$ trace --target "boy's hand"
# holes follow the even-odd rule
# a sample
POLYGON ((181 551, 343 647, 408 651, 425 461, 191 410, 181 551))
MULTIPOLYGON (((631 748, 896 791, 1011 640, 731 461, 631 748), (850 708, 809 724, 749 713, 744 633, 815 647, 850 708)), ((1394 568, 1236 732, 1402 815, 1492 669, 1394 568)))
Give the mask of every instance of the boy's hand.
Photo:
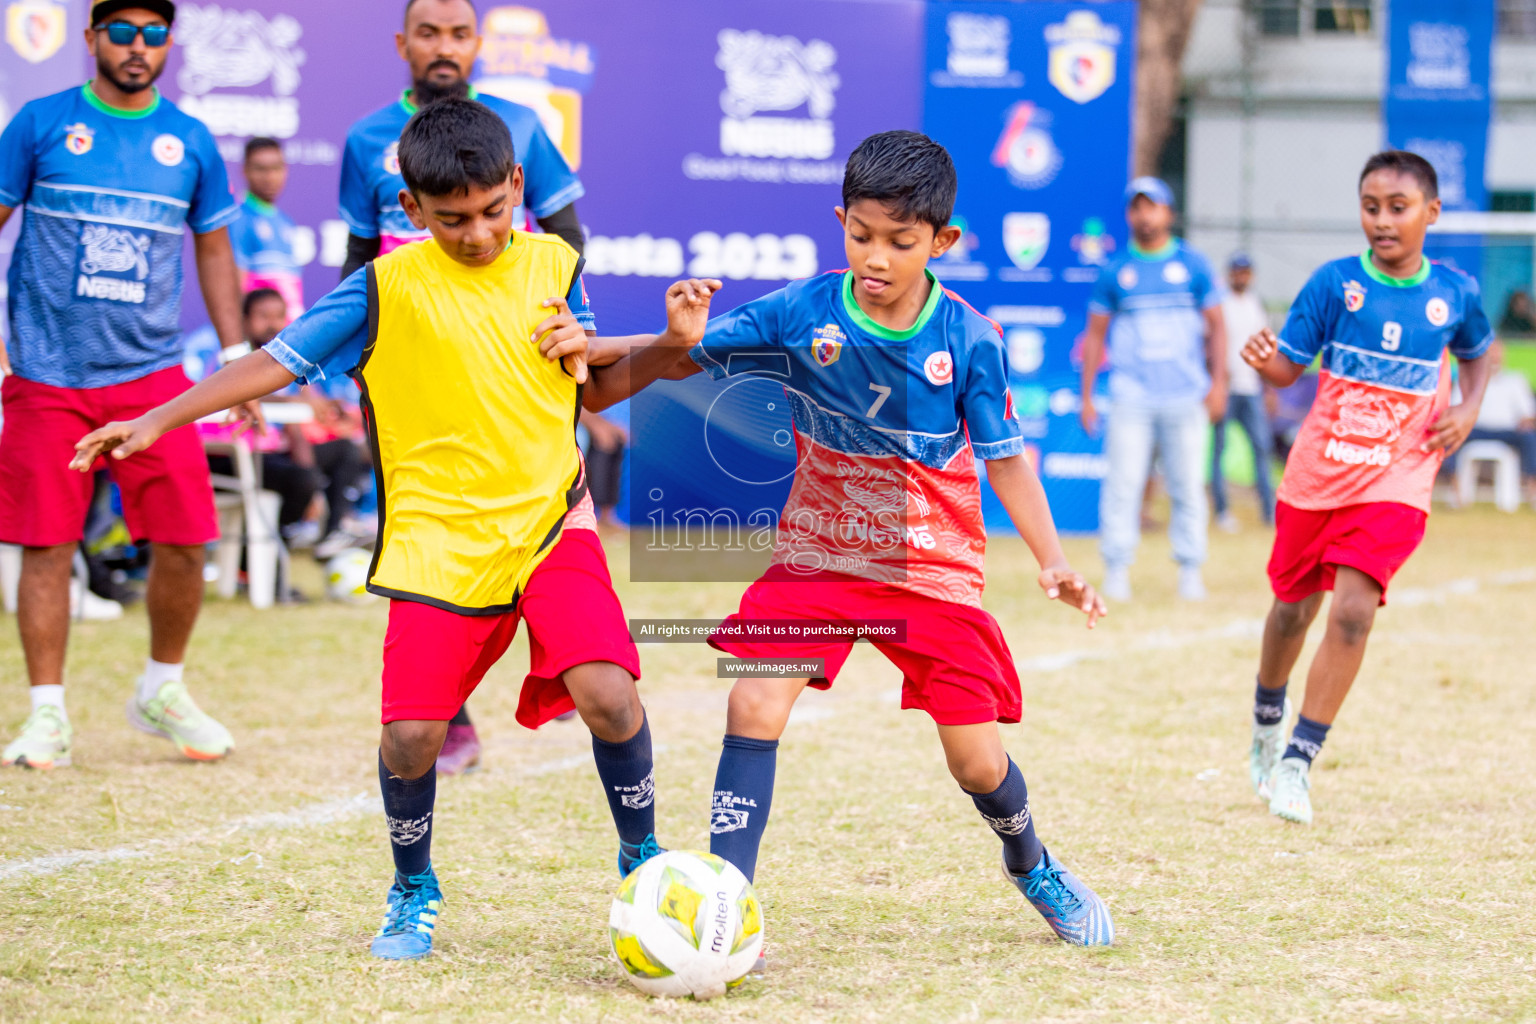
POLYGON ((111 452, 114 458, 120 460, 146 448, 159 438, 163 431, 155 427, 144 416, 134 420, 125 422, 112 422, 86 435, 75 445, 76 451, 69 464, 70 468, 83 473, 90 473, 98 457, 111 452))
POLYGON ((551 360, 559 360, 579 385, 588 380, 586 359, 588 340, 585 330, 570 311, 567 300, 562 297, 552 297, 541 303, 543 307, 556 309, 556 313, 542 321, 535 329, 532 340, 539 344, 541 354, 551 360))
POLYGON ((1108 615, 1108 609, 1103 599, 1082 576, 1067 566, 1045 568, 1037 578, 1048 599, 1061 601, 1076 607, 1088 617, 1087 628, 1094 628, 1098 619, 1108 615))
POLYGON ((1278 351, 1278 338, 1270 327, 1266 326, 1250 337, 1241 351, 1242 358, 1250 366, 1257 370, 1261 370, 1278 351))
POLYGON ((1096 435, 1098 431, 1099 417, 1091 396, 1085 394, 1081 400, 1080 420, 1084 430, 1091 435, 1096 435))
POLYGON ((1429 429, 1429 437, 1421 446, 1424 451, 1443 449, 1448 457, 1461 447, 1476 424, 1479 408, 1462 403, 1449 408, 1429 429))
POLYGON ((713 294, 723 287, 722 281, 711 279, 689 279, 673 283, 666 292, 666 306, 668 318, 668 332, 691 347, 701 341, 708 321, 710 304, 713 294))
POLYGON ((1226 384, 1212 387, 1205 396, 1204 403, 1208 416, 1213 425, 1222 422, 1226 416, 1228 404, 1228 390, 1226 384))

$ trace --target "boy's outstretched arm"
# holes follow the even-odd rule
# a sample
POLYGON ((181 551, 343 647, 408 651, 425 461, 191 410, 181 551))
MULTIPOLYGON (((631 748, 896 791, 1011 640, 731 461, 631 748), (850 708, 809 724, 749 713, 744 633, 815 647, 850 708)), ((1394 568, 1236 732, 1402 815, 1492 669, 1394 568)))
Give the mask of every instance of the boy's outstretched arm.
POLYGON ((700 371, 688 353, 702 338, 708 321, 710 301, 723 284, 718 280, 691 279, 674 283, 666 293, 668 327, 661 334, 591 339, 587 359, 592 376, 583 394, 583 406, 590 411, 597 412, 628 398, 660 379, 682 379, 700 371))
POLYGON ((1280 353, 1278 338, 1272 329, 1266 326, 1250 337, 1241 352, 1242 357, 1247 364, 1256 370, 1265 381, 1275 388, 1286 388, 1302 376, 1306 369, 1280 353))
POLYGON ((179 396, 131 421, 113 422, 88 434, 76 444, 76 453, 69 466, 81 472, 89 472, 99 456, 111 451, 115 459, 122 459, 147 447, 168 431, 215 413, 259 399, 292 383, 297 378, 263 351, 256 351, 233 362, 179 396))
POLYGON ((1041 566, 1038 582, 1049 599, 1062 601, 1076 607, 1087 616, 1090 630, 1108 611, 1105 602, 1078 572, 1071 568, 1062 549, 1042 485, 1023 454, 987 461, 988 479, 1014 524, 1041 566))

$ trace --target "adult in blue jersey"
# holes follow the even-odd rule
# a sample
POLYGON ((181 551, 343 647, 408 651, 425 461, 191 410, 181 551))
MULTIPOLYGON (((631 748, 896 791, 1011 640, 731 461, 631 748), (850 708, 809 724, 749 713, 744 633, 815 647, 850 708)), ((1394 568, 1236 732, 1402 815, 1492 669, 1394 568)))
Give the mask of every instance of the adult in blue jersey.
POLYGON ((1101 553, 1106 566, 1103 593, 1112 600, 1130 600, 1129 570, 1139 543, 1142 499, 1154 456, 1158 455, 1173 505, 1169 537, 1180 569, 1178 591, 1183 599, 1200 600, 1206 595, 1201 570, 1206 554, 1208 528, 1203 463, 1208 425, 1224 418, 1227 399, 1226 336, 1219 295, 1206 258, 1172 235, 1173 197, 1168 185, 1155 177, 1133 179, 1126 191, 1126 217, 1133 237, 1128 248, 1104 267, 1090 297, 1088 326, 1083 347, 1082 423, 1092 433, 1099 423, 1092 390, 1108 342, 1111 408, 1105 440, 1107 463, 1100 508, 1101 553))
MULTIPOLYGON (((223 346, 240 342, 239 286, 227 228, 238 213, 215 142, 206 127, 162 98, 153 86, 165 64, 176 6, 167 0, 97 0, 85 38, 98 72, 87 84, 27 103, 0 135, 0 226, 22 205, 26 209, 9 272, 9 339, 0 436, 0 541, 24 546, 18 617, 34 708, 21 733, 3 752, 3 764, 47 768, 71 763, 72 733, 62 698, 69 624, 71 565, 92 493, 91 479, 67 468, 80 432, 146 411, 187 389, 179 323, 184 235, 191 230, 202 294, 223 346)), ((144 466, 106 460, 122 492, 125 519, 134 539, 150 542, 152 557, 146 602, 150 621, 150 657, 127 712, 135 727, 170 739, 185 756, 202 760, 222 759, 234 746, 227 730, 195 705, 181 677, 185 652, 202 601, 204 545, 218 536, 206 460, 194 429, 188 427, 144 466)))
MULTIPOLYGON (((403 31, 395 35, 398 54, 409 66, 412 84, 398 99, 357 122, 349 132, 343 160, 339 207, 350 232, 343 280, 371 259, 429 235, 412 225, 398 199, 405 186, 397 157, 399 135, 412 115, 421 107, 444 97, 470 98, 483 103, 501 117, 511 132, 515 154, 524 171, 524 205, 545 232, 560 236, 580 254, 584 240, 573 202, 585 193, 582 185, 550 138, 534 111, 496 96, 477 93, 468 82, 482 43, 476 9, 471 0, 408 0, 403 31)), ((462 709, 452 721, 436 768, 440 774, 458 774, 477 766, 481 747, 469 715, 462 709)), ((514 212, 514 225, 521 226, 527 217, 521 208, 514 212)))
MULTIPOLYGON (((481 46, 476 10, 471 0, 410 0, 406 9, 404 30, 396 35, 397 52, 410 68, 412 85, 397 100, 358 121, 349 132, 343 159, 340 201, 341 214, 350 230, 347 260, 343 268, 343 280, 370 259, 428 235, 411 224, 397 198, 404 187, 397 154, 399 136, 407 121, 422 106, 444 97, 468 97, 487 105, 505 121, 512 134, 515 152, 524 170, 524 204, 543 230, 561 237, 580 253, 584 242, 573 202, 585 193, 582 185, 544 129, 535 111, 497 96, 479 93, 468 82, 481 46)), ((514 211, 514 223, 520 227, 526 219, 523 209, 514 211)))

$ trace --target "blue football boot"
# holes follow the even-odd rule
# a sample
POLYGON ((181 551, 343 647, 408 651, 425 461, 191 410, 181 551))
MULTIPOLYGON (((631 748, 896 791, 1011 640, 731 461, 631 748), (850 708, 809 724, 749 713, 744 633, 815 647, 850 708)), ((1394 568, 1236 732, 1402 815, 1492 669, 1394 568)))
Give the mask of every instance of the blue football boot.
POLYGON ((429 866, 425 872, 408 878, 403 885, 397 876, 387 895, 388 907, 382 924, 371 945, 372 956, 392 960, 419 959, 431 953, 435 925, 444 901, 434 870, 429 866))
POLYGON ((1038 865, 1025 875, 1013 875, 1004 864, 1005 875, 1036 909, 1062 940, 1080 946, 1111 946, 1114 938, 1114 924, 1106 903, 1045 851, 1038 865))
POLYGON ((665 851, 656 841, 654 834, 648 834, 640 844, 629 844, 621 841, 617 862, 621 877, 626 877, 647 860, 665 851))

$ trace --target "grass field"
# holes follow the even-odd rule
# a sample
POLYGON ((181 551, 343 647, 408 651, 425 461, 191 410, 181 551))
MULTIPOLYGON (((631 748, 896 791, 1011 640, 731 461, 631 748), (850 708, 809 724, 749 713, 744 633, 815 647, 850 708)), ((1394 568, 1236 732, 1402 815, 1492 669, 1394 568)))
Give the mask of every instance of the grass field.
MULTIPOLYGON (((481 773, 440 782, 434 857, 449 901, 429 961, 386 965, 367 956, 390 868, 376 790, 377 678, 384 609, 322 605, 261 612, 213 601, 200 624, 188 678, 200 700, 235 730, 239 750, 225 764, 193 765, 125 724, 122 706, 144 654, 144 616, 77 629, 69 673, 76 767, 51 773, 0 773, 0 1020, 777 1021, 1503 1021, 1536 1019, 1536 675, 1536 516, 1441 511, 1381 617, 1361 679, 1313 775, 1318 824, 1307 830, 1272 819, 1249 791, 1245 751, 1269 536, 1256 528, 1214 538, 1207 604, 1175 604, 1165 538, 1149 538, 1135 576, 1139 597, 1088 634, 1076 615, 1037 596, 1027 551, 1013 539, 992 543, 988 598, 1023 668, 1027 720, 1004 735, 1026 775, 1043 840, 1110 902, 1119 928, 1116 948, 1090 953, 1060 945, 998 872, 998 845, 948 776, 929 720, 896 707, 897 673, 862 644, 830 694, 808 693, 781 747, 778 790, 760 869, 772 973, 709 1004, 650 1002, 628 986, 608 956, 605 920, 615 878, 611 827, 580 723, 556 723, 530 734, 512 720, 526 653, 521 641, 471 702, 488 746, 481 773)), ((704 647, 660 644, 641 648, 658 758, 660 840, 671 847, 702 847, 726 692, 704 647)), ((704 617, 733 610, 739 586, 620 585, 632 616, 704 617)), ((0 725, 8 736, 26 713, 15 624, 0 621, 0 674, 9 688, 0 725)), ((1097 572, 1091 543, 1071 542, 1073 559, 1097 572)), ((627 553, 612 542, 609 557, 622 577, 627 553)))

